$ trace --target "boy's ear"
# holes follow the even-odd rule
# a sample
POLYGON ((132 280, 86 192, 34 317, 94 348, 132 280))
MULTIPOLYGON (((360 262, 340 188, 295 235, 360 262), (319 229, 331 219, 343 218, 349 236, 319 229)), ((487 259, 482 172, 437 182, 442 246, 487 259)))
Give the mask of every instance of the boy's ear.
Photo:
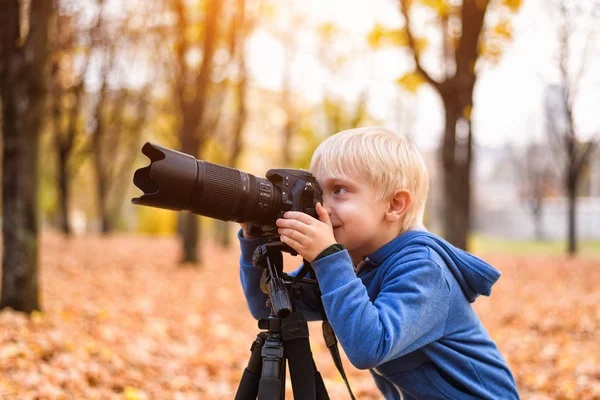
POLYGON ((396 222, 404 216, 408 210, 412 201, 412 197, 409 191, 403 189, 398 191, 393 195, 388 204, 388 208, 386 212, 386 220, 390 222, 396 222))

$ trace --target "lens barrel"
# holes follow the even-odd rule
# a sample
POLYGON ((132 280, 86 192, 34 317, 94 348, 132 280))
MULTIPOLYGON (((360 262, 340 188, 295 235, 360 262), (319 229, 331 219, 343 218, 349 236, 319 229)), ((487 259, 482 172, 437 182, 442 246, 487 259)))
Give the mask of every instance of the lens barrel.
POLYGON ((227 221, 245 222, 260 225, 273 223, 281 210, 281 191, 270 181, 236 169, 196 159, 189 155, 151 143, 146 143, 141 150, 151 161, 149 166, 137 170, 134 175, 133 183, 145 193, 141 197, 132 199, 133 204, 149 206, 178 211, 184 210, 196 214, 227 221))

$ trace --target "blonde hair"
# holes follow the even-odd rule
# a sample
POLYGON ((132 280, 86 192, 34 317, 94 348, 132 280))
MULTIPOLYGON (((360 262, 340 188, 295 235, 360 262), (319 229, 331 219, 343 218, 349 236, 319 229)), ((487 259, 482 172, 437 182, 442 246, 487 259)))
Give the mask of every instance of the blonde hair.
POLYGON ((390 199, 393 194, 399 190, 404 189, 410 192, 412 199, 411 204, 404 217, 401 233, 423 225, 425 206, 429 188, 429 180, 427 170, 420 154, 412 144, 403 136, 381 127, 365 127, 342 131, 324 140, 315 151, 312 157, 310 169, 313 174, 319 170, 333 176, 350 176, 363 179, 373 185, 377 191, 376 200, 390 199))

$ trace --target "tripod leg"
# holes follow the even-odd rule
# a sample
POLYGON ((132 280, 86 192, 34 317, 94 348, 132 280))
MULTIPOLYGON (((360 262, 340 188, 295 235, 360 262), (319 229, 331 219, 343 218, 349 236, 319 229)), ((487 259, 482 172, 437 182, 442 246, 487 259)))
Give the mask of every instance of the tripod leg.
POLYGON ((285 369, 286 365, 284 355, 283 342, 280 334, 269 334, 262 350, 263 365, 262 374, 259 384, 258 397, 259 400, 283 400, 285 392, 285 369))
POLYGON ((257 335, 256 341, 252 342, 250 359, 241 379, 235 398, 235 400, 256 400, 258 392, 262 366, 261 352, 267 336, 267 333, 262 332, 257 335))
POLYGON ((319 400, 329 400, 329 397, 326 389, 324 383, 323 379, 321 375, 317 370, 315 365, 315 377, 316 399, 319 400))

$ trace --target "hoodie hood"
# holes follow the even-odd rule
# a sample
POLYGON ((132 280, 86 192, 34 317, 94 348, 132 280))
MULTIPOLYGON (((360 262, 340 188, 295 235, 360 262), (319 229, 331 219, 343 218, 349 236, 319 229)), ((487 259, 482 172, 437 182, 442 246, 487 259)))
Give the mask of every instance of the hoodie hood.
POLYGON ((414 244, 426 246, 438 253, 454 276, 469 302, 473 302, 480 294, 489 296, 493 285, 499 278, 501 274, 499 271, 483 260, 461 249, 457 248, 441 238, 426 231, 409 231, 399 236, 377 250, 366 258, 364 262, 373 266, 380 265, 387 258, 402 248, 414 244))

